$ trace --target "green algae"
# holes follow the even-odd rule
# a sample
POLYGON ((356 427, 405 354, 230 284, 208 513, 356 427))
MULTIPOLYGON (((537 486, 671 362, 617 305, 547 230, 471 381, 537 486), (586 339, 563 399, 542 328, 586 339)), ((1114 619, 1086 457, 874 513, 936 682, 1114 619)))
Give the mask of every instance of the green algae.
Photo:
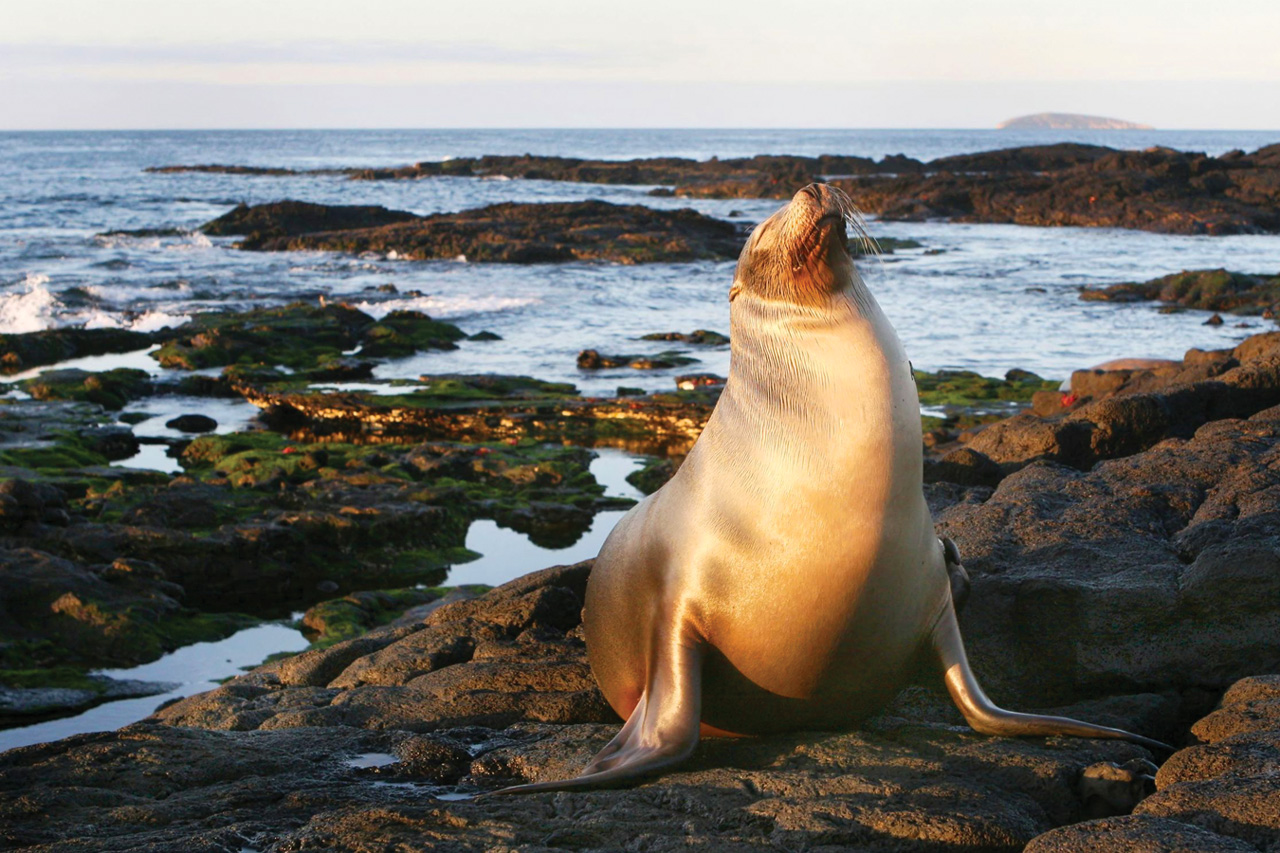
POLYGON ((985 377, 971 371, 942 370, 937 372, 913 371, 921 406, 966 408, 997 402, 1006 403, 1029 403, 1036 392, 1044 390, 1055 390, 1058 386, 1057 382, 1046 380, 1030 372, 1015 369, 1008 372, 1004 379, 985 377))
POLYGON ((379 321, 349 306, 340 304, 318 305, 295 303, 285 306, 255 309, 247 312, 216 312, 197 315, 189 323, 172 332, 153 356, 165 367, 191 370, 232 365, 282 366, 296 370, 315 369, 343 358, 345 353, 361 350, 372 356, 399 357, 424 349, 453 349, 455 341, 466 337, 455 325, 433 320, 420 312, 396 311, 379 321))
POLYGON ((150 375, 141 370, 130 368, 117 368, 108 371, 90 372, 78 369, 52 370, 20 383, 21 387, 37 400, 71 400, 94 403, 110 410, 119 410, 131 401, 150 394, 153 390, 150 375))

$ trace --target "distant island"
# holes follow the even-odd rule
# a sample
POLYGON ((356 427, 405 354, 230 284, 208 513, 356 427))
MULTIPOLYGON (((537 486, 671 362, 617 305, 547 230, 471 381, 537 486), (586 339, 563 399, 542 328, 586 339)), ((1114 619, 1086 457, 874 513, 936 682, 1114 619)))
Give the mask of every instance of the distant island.
POLYGON ((997 125, 997 129, 1092 129, 1115 130, 1148 130, 1155 129, 1148 125, 1104 117, 1064 113, 1040 113, 1010 119, 997 125))

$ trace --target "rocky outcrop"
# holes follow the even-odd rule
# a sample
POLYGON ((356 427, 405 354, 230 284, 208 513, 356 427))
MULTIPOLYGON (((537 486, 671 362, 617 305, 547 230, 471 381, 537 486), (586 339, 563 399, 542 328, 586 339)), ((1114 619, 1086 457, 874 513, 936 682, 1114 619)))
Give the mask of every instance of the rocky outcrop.
POLYGON ((1002 167, 981 172, 959 171, 952 162, 934 161, 925 172, 889 178, 858 177, 834 181, 864 210, 887 220, 919 221, 939 217, 961 222, 1004 222, 1024 225, 1120 227, 1170 233, 1219 235, 1280 232, 1280 173, 1271 146, 1248 155, 1237 151, 1219 157, 1155 148, 1144 151, 1107 151, 1090 161, 1044 172, 1002 167))
POLYGON ((1130 455, 1168 438, 1190 438, 1202 425, 1218 419, 1246 417, 1280 403, 1280 333, 1267 333, 1253 336, 1232 350, 1210 351, 1190 350, 1182 361, 1156 367, 1125 370, 1080 370, 1073 372, 1065 409, 1063 395, 1050 391, 1033 397, 1034 410, 993 424, 972 435, 966 445, 1010 470, 1036 460, 1049 460, 1085 470, 1101 460, 1130 455))
POLYGON ((1138 804, 1133 815, 1081 823, 1053 831, 1032 841, 1026 853, 1126 853, 1131 850, 1270 851, 1280 849, 1280 674, 1247 678, 1231 686, 1218 709, 1192 727, 1201 742, 1175 753, 1161 768, 1155 778, 1156 792, 1138 804))
MULTIPOLYGON (((356 253, 375 251, 409 259, 464 259, 470 262, 536 263, 590 260, 635 263, 735 259, 740 251, 742 235, 737 226, 687 209, 664 211, 637 205, 618 205, 597 201, 557 203, 505 203, 472 210, 393 220, 395 224, 327 224, 337 216, 310 212, 310 207, 328 211, 345 209, 308 205, 308 214, 296 220, 277 211, 280 204, 233 211, 237 233, 250 233, 238 246, 243 249, 270 251, 314 249, 356 253), (262 217, 273 230, 244 231, 262 217)), ((218 219, 204 229, 217 227, 218 219)))
POLYGON ((1275 307, 1280 300, 1280 276, 1270 277, 1218 270, 1185 271, 1140 283, 1122 283, 1100 288, 1086 288, 1081 291, 1080 298, 1089 301, 1128 302, 1159 301, 1166 305, 1212 311, 1228 311, 1233 313, 1273 315, 1275 307))
MULTIPOLYGON (((1280 145, 1268 146, 1248 154, 1237 150, 1217 157, 1162 148, 1128 151, 1068 143, 956 155, 923 162, 897 154, 878 161, 860 157, 827 155, 819 157, 776 155, 699 161, 677 158, 601 161, 533 156, 461 158, 394 168, 345 170, 354 179, 416 179, 446 176, 504 177, 611 184, 658 185, 654 195, 727 198, 788 198, 801 187, 816 180, 830 181, 850 193, 862 209, 887 220, 951 219, 955 221, 1117 227, 1187 234, 1280 233, 1280 145)), ((455 240, 453 255, 422 247, 414 257, 448 257, 463 253, 473 260, 490 259, 484 251, 468 252, 455 240)), ((564 260, 564 255, 549 256, 543 247, 532 260, 564 260)))
POLYGON ((254 309, 243 312, 212 312, 196 315, 190 322, 159 335, 164 344, 153 354, 162 366, 187 370, 239 364, 287 367, 303 373, 293 378, 327 382, 339 378, 353 378, 352 373, 366 374, 371 367, 362 369, 343 354, 359 349, 362 357, 375 358, 402 357, 424 349, 456 349, 456 342, 467 335, 452 324, 436 321, 418 311, 393 311, 379 320, 345 304, 294 303, 289 305, 254 309))
POLYGON ((28 333, 0 334, 0 372, 13 373, 74 358, 112 353, 124 353, 146 348, 152 341, 151 335, 122 329, 95 329, 62 328, 28 333))
POLYGON ((327 205, 289 200, 251 206, 242 203, 231 211, 203 225, 200 230, 207 234, 218 236, 243 235, 245 246, 252 247, 274 238, 289 237, 309 233, 353 229, 373 228, 416 219, 416 215, 405 211, 390 210, 380 206, 327 205))
MULTIPOLYGON (((191 642, 218 639, 256 621, 235 614, 205 615, 182 607, 183 588, 169 581, 160 567, 142 560, 121 558, 107 564, 83 565, 31 548, 0 549, 0 684, 23 686, 13 680, 24 672, 26 680, 35 677, 36 670, 62 666, 128 666, 152 660, 168 651, 191 642)), ((56 502, 57 488, 10 479, 0 485, 0 502, 5 508, 4 522, 12 523, 14 504, 23 504, 42 517, 64 525, 68 523, 64 500, 56 502)))

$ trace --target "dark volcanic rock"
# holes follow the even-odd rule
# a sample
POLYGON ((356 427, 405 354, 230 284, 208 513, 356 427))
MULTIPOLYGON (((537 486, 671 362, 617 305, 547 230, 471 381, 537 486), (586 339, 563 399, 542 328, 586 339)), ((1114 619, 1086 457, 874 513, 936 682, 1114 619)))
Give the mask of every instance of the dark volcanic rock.
POLYGON ((667 211, 636 205, 625 206, 596 201, 557 203, 506 203, 455 213, 442 213, 378 227, 337 226, 329 229, 311 228, 262 239, 253 236, 240 244, 240 248, 272 251, 310 249, 352 252, 377 251, 413 259, 452 259, 460 257, 472 262, 536 263, 581 260, 604 260, 627 264, 633 263, 736 259, 743 238, 737 226, 687 209, 667 211))
POLYGON ((1143 301, 1154 301, 1196 309, 1214 311, 1228 311, 1240 314, 1258 314, 1272 309, 1280 300, 1280 276, 1270 277, 1231 272, 1224 269, 1185 271, 1140 283, 1123 283, 1095 289, 1086 288, 1081 291, 1081 298, 1088 301, 1130 302, 1143 301))
POLYGON ((1189 437, 1203 424, 1221 418, 1244 417, 1280 403, 1280 332, 1253 336, 1233 350, 1215 352, 1189 351, 1183 362, 1146 369, 1103 371, 1092 370, 1076 371, 1070 381, 1075 404, 1061 416, 1044 418, 1030 412, 993 424, 974 435, 968 446, 1005 466, 1016 467, 1041 458, 1085 469, 1098 461, 1135 453, 1169 437, 1189 437))
POLYGON ((201 226, 201 231, 216 236, 245 235, 245 247, 255 248, 265 240, 315 232, 378 227, 416 219, 416 215, 405 211, 390 210, 380 206, 323 205, 297 201, 287 200, 251 206, 242 203, 228 213, 201 226))
POLYGON ((82 736, 0 755, 0 840, 9 846, 77 843, 97 849, 216 849, 231 842, 277 852, 318 845, 358 850, 429 846, 450 849, 631 849, 675 849, 692 843, 716 849, 769 849, 841 845, 883 851, 1017 850, 1038 833, 1081 818, 1080 774, 1100 761, 1124 764, 1147 754, 1131 744, 1062 738, 1023 741, 983 737, 953 725, 956 716, 917 688, 865 732, 842 734, 798 733, 768 738, 708 740, 685 765, 634 789, 464 801, 435 799, 437 795, 571 775, 618 730, 587 669, 578 627, 589 563, 538 571, 476 599, 444 605, 420 620, 404 620, 352 640, 259 668, 209 693, 165 707, 150 721, 110 734, 82 736), (547 804, 576 803, 568 812, 547 804))
MULTIPOLYGON (((67 664, 109 666, 133 665, 155 659, 164 652, 189 642, 219 638, 254 621, 233 615, 223 617, 200 615, 181 607, 182 588, 168 581, 156 567, 136 560, 117 560, 114 564, 87 567, 32 549, 0 549, 0 684, 6 681, 6 670, 34 670, 67 664)), ((8 480, 3 497, 10 498, 16 491, 8 480)), ((48 514, 47 504, 37 511, 48 514)))
POLYGON ((204 433, 214 431, 217 427, 217 421, 209 416, 198 414, 184 414, 166 421, 165 427, 191 433, 204 433))
POLYGON ((417 311, 396 311, 379 320, 345 304, 297 304, 255 309, 244 312, 213 312, 197 315, 183 326, 163 332, 161 348, 153 355, 164 367, 190 369, 230 365, 279 365, 307 372, 301 377, 314 382, 365 375, 367 368, 343 355, 359 347, 365 356, 377 358, 403 357, 419 350, 457 348, 453 342, 467 336, 453 324, 436 321, 417 311))
POLYGON ((501 732, 471 727, 434 735, 333 726, 263 731, 217 731, 139 724, 115 733, 86 735, 0 754, 0 844, 7 848, 114 851, 184 850, 213 853, 249 848, 275 852, 315 848, 367 851, 395 849, 495 850, 676 850, 696 846, 720 850, 834 849, 852 847, 870 851, 1018 850, 1034 836, 1079 814, 1073 783, 1080 767, 1096 758, 1132 755, 1135 748, 1121 744, 1080 741, 1021 743, 908 725, 883 734, 805 734, 757 740, 709 742, 687 766, 635 789, 462 801, 435 799, 460 781, 465 789, 490 788, 512 779, 569 774, 617 730, 617 725, 524 725, 501 732), (372 754, 395 763, 361 769, 361 757, 372 754))
POLYGON ((993 694, 1047 703, 1082 694, 1221 687, 1253 671, 1280 668, 1280 543, 1272 526, 1280 511, 1274 500, 1280 478, 1272 469, 1280 449, 1280 408, 1271 408, 1245 420, 1223 419, 1201 426, 1190 439, 1167 439, 1147 451, 1097 464, 1087 473, 1041 461, 1005 478, 985 502, 961 504, 940 513, 938 530, 956 540, 973 581, 973 596, 961 620, 975 669, 989 681, 993 694))
POLYGON ((668 351, 652 355, 612 355, 602 354, 593 349, 580 351, 577 357, 577 365, 579 369, 590 370, 624 367, 643 370, 652 369, 663 369, 687 365, 698 361, 698 359, 686 356, 678 352, 668 351))
POLYGON ((152 340, 150 335, 122 329, 92 329, 62 328, 37 332, 0 335, 0 372, 11 373, 78 357, 135 351, 147 347, 152 340))
POLYGON ((1028 853, 1123 853, 1130 851, 1280 851, 1280 675, 1249 677, 1232 686, 1223 698, 1220 708, 1193 728, 1203 736, 1211 732, 1210 743, 1191 746, 1174 754, 1160 769, 1155 779, 1157 791, 1142 801, 1131 816, 1084 823, 1051 831, 1027 847, 1028 853))
POLYGON ((1206 234, 1275 233, 1280 230, 1280 170, 1263 149, 1251 155, 1214 157, 1156 147, 1145 151, 1108 151, 1094 158, 1093 152, 1075 163, 1064 157, 1060 168, 1018 168, 1019 149, 927 163, 923 172, 893 177, 857 177, 835 181, 862 209, 888 220, 919 220, 939 218, 973 222, 1008 222, 1020 224, 1123 227, 1172 233, 1206 234), (964 167, 971 165, 986 167, 975 171, 964 167))

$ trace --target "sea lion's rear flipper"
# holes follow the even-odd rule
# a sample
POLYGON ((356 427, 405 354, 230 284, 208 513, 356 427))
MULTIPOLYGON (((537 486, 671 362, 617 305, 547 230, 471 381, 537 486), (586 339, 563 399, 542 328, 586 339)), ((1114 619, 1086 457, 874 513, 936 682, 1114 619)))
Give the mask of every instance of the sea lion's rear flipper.
POLYGON ((698 642, 676 642, 654 655, 648 683, 639 701, 621 730, 593 759, 577 777, 565 780, 534 783, 504 788, 494 794, 527 793, 614 785, 631 781, 684 760, 693 752, 699 740, 703 648, 698 642))
POLYGON ((1038 736, 1065 735, 1088 738, 1125 739, 1156 750, 1172 752, 1173 748, 1161 742, 1119 729, 1088 723, 1065 717, 1014 712, 1002 709, 990 701, 975 678, 968 663, 954 608, 948 603, 931 636, 931 641, 943 669, 947 689, 954 702, 974 730, 984 734, 1008 736, 1038 736))

